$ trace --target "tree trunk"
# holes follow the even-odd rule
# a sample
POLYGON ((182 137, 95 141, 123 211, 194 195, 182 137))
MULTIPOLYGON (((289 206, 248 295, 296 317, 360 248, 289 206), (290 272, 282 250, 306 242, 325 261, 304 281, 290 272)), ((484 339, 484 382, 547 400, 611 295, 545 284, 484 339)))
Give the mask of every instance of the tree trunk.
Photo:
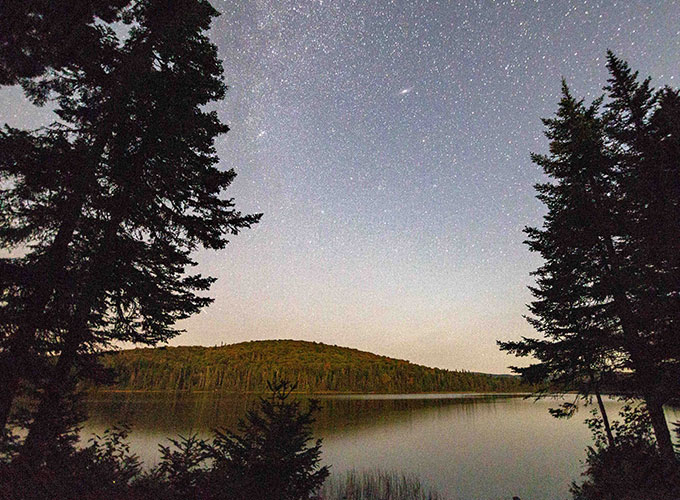
MULTIPOLYGON (((45 385, 38 408, 26 438, 22 452, 23 457, 33 463, 39 463, 43 458, 50 445, 63 432, 63 426, 59 423, 62 418, 59 408, 70 390, 71 372, 78 358, 78 350, 87 337, 89 330, 89 318, 96 301, 106 283, 106 275, 115 257, 112 253, 114 240, 126 213, 125 209, 121 208, 114 218, 108 222, 96 253, 90 264, 85 282, 66 332, 66 338, 56 364, 45 385)), ((128 200, 127 193, 121 193, 118 198, 121 207, 128 200)))
MULTIPOLYGON (((621 283, 620 276, 623 268, 621 258, 614 245, 612 233, 604 228, 602 235, 607 257, 606 264, 611 283, 610 287, 615 306, 622 328, 624 340, 623 348, 629 355, 636 378, 640 384, 640 388, 651 418, 653 428, 659 450, 664 459, 670 462, 676 462, 675 456, 668 426, 663 410, 663 403, 659 401, 653 387, 659 379, 658 366, 659 361, 649 357, 647 345, 641 336, 644 330, 627 297, 625 288, 621 283)), ((599 208, 602 197, 596 181, 592 180, 590 184, 596 197, 594 201, 595 207, 599 208)), ((636 122, 636 127, 640 130, 641 122, 636 122)))
POLYGON ((34 467, 40 464, 48 454, 49 450, 54 448, 54 444, 59 436, 64 432, 64 418, 63 403, 65 395, 70 392, 72 380, 71 375, 71 369, 75 362, 77 349, 69 348, 64 349, 58 359, 48 383, 45 388, 32 424, 22 447, 19 458, 21 462, 29 466, 34 467))
POLYGON ((0 358, 0 432, 6 428, 9 418, 14 399, 19 387, 20 377, 13 365, 11 356, 6 355, 0 358))
POLYGON ((608 441, 610 447, 616 447, 615 439, 613 435, 607 413, 602 400, 599 390, 595 392, 598 405, 603 421, 604 426, 608 441))
POLYGON ((613 280, 612 293, 616 309, 622 328, 625 343, 623 347, 630 357, 635 376, 638 382, 652 421, 652 425, 659 449, 665 460, 675 461, 675 456, 668 426, 663 410, 663 402, 659 401, 653 390, 654 385, 659 379, 657 364, 654 359, 650 359, 648 353, 648 347, 639 335, 643 330, 623 289, 618 282, 618 275, 621 271, 620 259, 615 249, 611 237, 606 237, 605 241, 608 257, 608 270, 613 280))
MULTIPOLYGON (((0 354, 0 432, 6 428, 14 400, 18 389, 40 326, 40 321, 45 318, 45 310, 55 291, 66 284, 67 275, 65 271, 68 260, 68 250, 83 212, 83 208, 93 187, 97 186, 95 175, 86 162, 79 176, 72 186, 72 195, 63 210, 64 218, 53 241, 36 271, 36 275, 40 276, 40 283, 30 299, 27 309, 14 338, 0 354)), ((113 126, 107 126, 94 142, 91 149, 92 153, 88 158, 94 158, 93 165, 100 162, 99 156, 105 151, 113 132, 113 126)), ((119 98, 114 92, 112 103, 115 104, 119 98)), ((117 88, 118 92, 124 91, 117 88)))
POLYGON ((656 438, 658 450, 663 458, 670 463, 677 463, 669 429, 665 416, 662 403, 653 395, 646 395, 645 402, 650 417, 653 430, 656 438))

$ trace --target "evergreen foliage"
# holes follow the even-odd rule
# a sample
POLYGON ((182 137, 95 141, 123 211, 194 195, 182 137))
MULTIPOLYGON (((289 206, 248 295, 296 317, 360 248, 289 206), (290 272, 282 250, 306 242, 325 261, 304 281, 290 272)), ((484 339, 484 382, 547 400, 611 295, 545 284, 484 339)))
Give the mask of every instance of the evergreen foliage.
POLYGON ((296 383, 297 390, 308 393, 321 392, 398 393, 433 392, 518 392, 531 390, 532 386, 521 382, 519 378, 431 368, 352 349, 304 341, 278 340, 248 342, 220 347, 164 347, 152 349, 137 349, 108 353, 102 356, 102 363, 118 374, 118 381, 110 388, 128 390, 169 390, 243 392, 266 392, 268 380, 276 375, 296 383))
POLYGON ((328 475, 328 467, 320 465, 321 439, 310 446, 311 429, 318 406, 315 402, 306 410, 301 410, 299 402, 287 400, 294 386, 286 381, 276 380, 269 385, 271 393, 270 398, 261 398, 259 407, 251 409, 239 425, 240 432, 216 431, 213 441, 205 441, 194 437, 171 439, 172 446, 160 446, 161 460, 157 466, 144 471, 137 456, 130 453, 126 438, 130 429, 125 426, 117 427, 91 439, 88 446, 79 450, 73 445, 61 448, 36 466, 26 467, 24 462, 8 459, 0 460, 0 498, 16 500, 72 500, 76 498, 88 500, 139 500, 153 498, 160 500, 182 500, 190 498, 205 500, 308 500, 317 492, 328 475))
POLYGON ((680 382, 680 354, 677 327, 680 311, 679 220, 680 192, 680 116, 677 112, 678 91, 668 88, 654 92, 648 79, 640 82, 627 64, 608 52, 610 77, 604 109, 604 96, 588 106, 573 97, 565 83, 556 118, 544 120, 550 145, 550 155, 532 155, 532 161, 541 167, 551 180, 536 186, 538 197, 548 208, 542 228, 526 228, 529 248, 542 256, 546 262, 535 272, 537 285, 531 289, 535 299, 530 306, 530 322, 544 338, 540 339, 525 338, 517 342, 499 342, 501 348, 521 356, 534 356, 539 362, 514 370, 533 382, 546 381, 554 389, 576 388, 582 396, 599 395, 602 384, 620 379, 626 383, 618 389, 629 396, 644 398, 659 449, 668 462, 674 462, 673 450, 662 406, 677 397, 680 382))
POLYGON ((0 5, 0 85, 14 84, 22 79, 38 77, 51 69, 59 69, 74 63, 84 62, 90 55, 88 49, 99 35, 95 19, 110 23, 118 20, 122 10, 131 0, 70 0, 66 2, 57 2, 49 0, 4 0, 0 5))
POLYGON ((267 384, 271 393, 268 398, 261 398, 259 408, 249 410, 245 418, 239 422, 239 434, 228 431, 217 432, 207 455, 214 461, 207 488, 209 497, 219 498, 219 488, 227 488, 233 500, 298 500, 309 499, 321 486, 329 473, 328 466, 320 467, 321 439, 316 440, 314 446, 308 446, 311 439, 311 426, 314 421, 313 415, 319 410, 318 402, 312 399, 307 410, 301 411, 299 401, 288 401, 289 396, 296 386, 284 380, 275 380, 267 384))
MULTIPOLYGON (((615 361, 615 353, 609 349, 607 340, 614 327, 609 315, 610 303, 608 291, 604 289, 602 268, 606 265, 606 250, 601 240, 614 238, 610 222, 614 215, 611 201, 605 194, 611 192, 612 161, 603 154, 603 124, 598 115, 600 101, 588 107, 573 97, 563 81, 563 94, 555 119, 544 119, 550 141, 551 156, 532 154, 532 160, 557 182, 537 184, 538 197, 548 208, 544 228, 526 228, 530 250, 541 254, 546 261, 534 274, 538 285, 530 290, 537 299, 528 306, 532 315, 528 320, 536 330, 545 336, 547 340, 525 339, 520 342, 500 342, 501 348, 522 356, 531 354, 541 361, 526 368, 513 368, 526 378, 535 382, 549 379, 553 387, 568 387, 585 382, 596 384, 610 370, 615 361), (598 214, 597 221, 588 221, 594 212, 598 214)), ((586 384, 582 389, 587 395, 589 389, 586 384)))
POLYGON ((119 18, 129 28, 122 37, 109 25, 97 25, 87 61, 75 57, 42 78, 22 82, 28 96, 38 104, 53 101, 60 121, 39 131, 25 132, 7 128, 0 137, 0 203, 3 209, 0 221, 0 244, 4 247, 29 247, 24 257, 3 260, 1 312, 2 330, 0 416, 3 429, 21 378, 38 386, 40 399, 24 448, 35 452, 60 434, 67 409, 61 404, 74 376, 79 379, 91 371, 83 355, 109 345, 115 339, 154 344, 176 335, 175 321, 192 315, 212 301, 200 293, 210 288, 213 278, 187 273, 195 264, 190 254, 199 247, 222 249, 228 242, 228 237, 257 222, 260 216, 242 215, 223 194, 235 176, 234 171, 218 169, 214 140, 229 129, 206 105, 222 99, 226 90, 216 48, 205 35, 217 12, 204 0, 135 0, 119 18))
POLYGON ((53 453, 38 467, 28 466, 16 461, 0 461, 0 498, 10 500, 70 500, 74 499, 91 500, 129 500, 146 498, 142 495, 134 495, 130 485, 144 477, 138 457, 130 453, 127 441, 129 429, 123 425, 106 431, 102 436, 94 436, 84 448, 78 449, 72 446, 59 449, 59 453, 53 453))

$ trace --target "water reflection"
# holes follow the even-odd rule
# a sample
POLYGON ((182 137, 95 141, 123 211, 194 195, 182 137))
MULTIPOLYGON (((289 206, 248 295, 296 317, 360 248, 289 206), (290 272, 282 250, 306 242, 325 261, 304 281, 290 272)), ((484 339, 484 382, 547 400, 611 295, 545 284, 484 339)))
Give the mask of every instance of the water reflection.
MULTIPOLYGON (((587 411, 570 420, 555 420, 546 410, 558 403, 553 400, 540 400, 498 395, 430 395, 357 395, 320 397, 323 406, 314 430, 316 436, 324 437, 323 458, 337 474, 352 468, 380 468, 416 474, 452 499, 490 499, 519 497, 532 500, 569 498, 568 487, 572 480, 578 479, 585 448, 590 444, 590 434, 582 420, 589 415, 587 411)), ((100 393, 87 400, 90 418, 83 430, 83 436, 102 431, 117 421, 126 420, 132 425, 131 448, 148 464, 158 460, 158 445, 168 437, 196 433, 207 438, 215 427, 235 429, 237 421, 258 398, 208 393, 189 394, 146 393, 100 393)), ((608 400, 607 406, 613 414, 622 404, 608 400)), ((680 419, 677 411, 669 410, 669 421, 680 419)))
MULTIPOLYGON (((146 393, 120 392, 116 393, 100 393, 92 396, 86 401, 89 417, 84 433, 102 431, 116 422, 128 422, 137 433, 167 436, 197 434, 207 436, 216 428, 235 429, 238 421, 250 407, 257 404, 259 397, 254 395, 230 395, 207 393, 146 393)), ((321 411, 318 415, 314 430, 316 434, 329 438, 338 433, 345 435, 350 431, 385 425, 389 423, 409 422, 456 413, 471 415, 495 410, 495 405, 518 398, 514 395, 455 394, 402 395, 350 395, 316 396, 321 402, 321 411)), ((302 403, 306 404, 306 397, 300 397, 302 403)))

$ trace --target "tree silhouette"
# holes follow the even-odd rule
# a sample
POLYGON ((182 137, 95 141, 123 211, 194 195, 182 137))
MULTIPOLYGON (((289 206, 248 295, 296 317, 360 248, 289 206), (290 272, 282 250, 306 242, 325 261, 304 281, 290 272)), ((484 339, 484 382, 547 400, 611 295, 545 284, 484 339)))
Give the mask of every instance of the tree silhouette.
POLYGON ((599 396, 599 386, 614 372, 630 374, 623 389, 629 397, 643 397, 661 454, 671 463, 675 457, 662 407, 676 395, 680 376, 677 325, 680 293, 677 246, 680 239, 677 219, 667 220, 677 214, 680 192, 678 185, 679 152, 677 131, 677 92, 669 88, 655 93, 647 80, 639 84, 625 63, 608 53, 610 75, 606 110, 600 111, 602 98, 587 107, 572 97, 565 83, 556 119, 544 120, 550 142, 550 155, 532 155, 532 160, 543 168, 552 181, 537 186, 538 197, 549 208, 542 228, 527 228, 529 248, 540 253, 546 262, 536 271, 537 285, 531 289, 536 299, 530 306, 530 322, 545 339, 523 339, 518 342, 499 342, 501 348, 521 356, 534 355, 540 362, 514 370, 533 380, 547 380, 587 395, 592 391, 599 396))
POLYGON ((46 447, 63 429, 59 402, 71 384, 70 378, 83 375, 83 355, 117 340, 154 344, 178 334, 173 323, 194 313, 212 301, 196 293, 208 289, 214 279, 185 273, 194 263, 190 253, 200 246, 219 250, 228 243, 228 237, 257 222, 260 216, 242 215, 223 194, 236 174, 218 169, 213 139, 228 130, 214 111, 205 111, 204 106, 223 97, 226 89, 215 47, 204 34, 216 12, 207 2, 196 0, 139 0, 125 10, 128 37, 121 41, 112 29, 104 27, 91 63, 84 67, 70 66, 24 86, 35 103, 54 99, 61 122, 44 131, 28 133, 7 129, 3 137, 0 170, 10 187, 0 194, 8 216, 0 220, 3 246, 31 244, 27 256, 4 261, 12 276, 3 285, 7 299, 2 305, 4 336, 1 363, 7 368, 2 408, 8 407, 33 352, 51 352, 53 365, 40 384, 40 402, 24 445, 24 455, 38 461, 46 447), (33 153, 35 149, 59 160, 50 163, 33 153), (61 179, 54 180, 50 169, 61 166, 61 179), (61 150, 51 147, 50 139, 62 146, 61 150), (45 287, 45 276, 54 278, 45 287), (25 148, 15 147, 23 139, 25 148))
POLYGON ((641 83, 625 62, 608 52, 609 84, 605 89, 610 99, 605 117, 611 142, 618 168, 622 210, 627 216, 621 221, 623 227, 622 254, 629 264, 625 283, 626 293, 619 296, 621 322, 623 330, 622 347, 631 360, 626 367, 633 370, 634 391, 644 398, 658 444, 667 460, 672 460, 674 455, 667 423, 662 406, 676 398, 680 387, 680 339, 677 326, 680 322, 680 133, 680 101, 677 90, 666 88, 655 93, 648 78, 641 83))
MULTIPOLYGON (((20 379, 36 373, 36 355, 50 349, 40 341, 50 338, 57 327, 63 327, 63 308, 56 306, 54 292, 59 289, 65 297, 72 281, 67 272, 73 261, 70 256, 81 215, 92 208, 89 202, 97 183, 97 157, 104 155, 112 130, 108 117, 116 103, 114 96, 103 97, 106 91, 103 86, 107 61, 116 42, 110 30, 86 28, 88 35, 79 40, 78 48, 88 57, 80 57, 73 53, 60 63, 60 69, 44 80, 39 93, 35 80, 21 80, 26 92, 38 105, 47 101, 49 85, 57 91, 55 101, 61 122, 38 131, 27 132, 7 127, 0 132, 0 180, 4 183, 0 195, 0 244, 3 248, 30 247, 26 258, 0 258, 0 288, 2 295, 0 318, 3 334, 0 362, 0 427, 4 428, 20 379)), ((3 50, 32 53, 31 49, 22 46, 22 24, 13 22, 17 16, 30 18, 44 26, 63 20, 50 6, 51 2, 33 2, 27 6, 7 1, 3 4, 2 33, 10 39, 3 43, 3 50), (47 16, 47 10, 57 18, 47 16)), ((27 31, 39 46, 49 47, 59 44, 40 29, 27 31)), ((21 61, 3 51, 3 63, 11 74, 22 76, 21 61)), ((66 28, 62 25, 53 29, 61 32, 66 28)))
POLYGON ((249 411, 245 419, 240 421, 240 433, 216 432, 213 440, 207 441, 193 436, 170 439, 171 446, 160 446, 161 458, 157 465, 144 469, 137 456, 131 453, 127 439, 129 426, 122 424, 93 437, 86 447, 65 446, 61 453, 52 453, 41 464, 26 464, 20 460, 0 460, 0 497, 21 500, 36 500, 46 498, 70 500, 76 498, 107 500, 160 498, 168 500, 193 498, 209 500, 227 499, 268 500, 305 500, 316 493, 328 474, 328 468, 320 466, 320 439, 313 444, 310 429, 319 406, 315 401, 304 411, 298 402, 289 399, 294 386, 285 381, 275 380, 270 384, 271 396, 261 399, 259 406, 249 411))
MULTIPOLYGON (((529 307, 532 316, 527 319, 546 339, 523 338, 520 342, 499 342, 500 348, 522 356, 532 355, 540 361, 525 368, 512 368, 534 383, 548 382, 547 390, 577 390, 584 398, 594 394, 599 398, 599 385, 618 365, 619 358, 611 341, 617 328, 611 317, 611 302, 607 286, 609 259, 608 249, 616 239, 616 205, 611 197, 614 164, 604 148, 604 124, 599 115, 600 100, 587 107, 572 96, 565 82, 562 84, 562 97, 555 119, 544 119, 550 141, 550 156, 533 154, 532 161, 542 167, 554 181, 537 185, 538 197, 548 208, 543 228, 525 228, 530 250, 541 254, 546 262, 534 273, 538 284, 530 289, 536 299, 529 307)), ((559 415, 569 415, 575 406, 567 404, 559 415)))
POLYGON ((210 457, 215 461, 208 488, 215 499, 226 493, 235 500, 298 500, 307 499, 320 488, 329 473, 327 466, 320 467, 321 439, 311 446, 307 445, 312 439, 310 427, 314 420, 313 416, 319 409, 318 402, 311 399, 308 410, 300 410, 300 402, 288 400, 297 386, 286 381, 276 379, 269 383, 270 398, 261 398, 259 409, 250 409, 245 418, 238 423, 239 434, 228 431, 217 432, 210 449, 210 457))
POLYGON ((29 2, 18 0, 4 0, 0 6, 0 85, 13 84, 25 78, 32 78, 42 75, 49 69, 59 69, 79 61, 83 62, 90 56, 89 49, 99 37, 98 29, 94 22, 96 18, 109 23, 116 21, 119 17, 121 9, 131 0, 71 0, 67 2, 55 2, 48 0, 33 0, 29 2))

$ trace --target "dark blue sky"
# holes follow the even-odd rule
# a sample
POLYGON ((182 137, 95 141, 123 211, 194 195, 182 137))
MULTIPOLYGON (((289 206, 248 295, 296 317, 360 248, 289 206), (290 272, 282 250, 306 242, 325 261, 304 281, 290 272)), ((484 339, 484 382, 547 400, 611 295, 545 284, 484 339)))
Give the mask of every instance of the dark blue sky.
MULTIPOLYGON (((541 224, 542 207, 534 198, 533 185, 542 174, 529 160, 529 151, 546 151, 540 119, 555 112, 562 75, 576 94, 589 100, 599 94, 606 80, 605 51, 610 48, 658 85, 678 85, 680 78, 680 1, 353 1, 256 1, 212 2, 223 14, 215 23, 211 36, 223 56, 230 92, 218 109, 233 129, 219 140, 223 167, 236 169, 239 175, 231 191, 244 211, 265 212, 258 227, 235 238, 224 252, 200 254, 201 270, 217 276, 212 307, 182 325, 189 331, 175 340, 174 344, 206 344, 268 338, 297 338, 349 346, 436 366, 503 373, 516 360, 497 351, 495 340, 533 334, 522 317, 530 297, 526 287, 540 261, 523 246, 523 226, 541 224)), ((21 102, 17 89, 2 89, 2 121, 31 126, 44 121, 47 110, 38 113, 21 102)))

